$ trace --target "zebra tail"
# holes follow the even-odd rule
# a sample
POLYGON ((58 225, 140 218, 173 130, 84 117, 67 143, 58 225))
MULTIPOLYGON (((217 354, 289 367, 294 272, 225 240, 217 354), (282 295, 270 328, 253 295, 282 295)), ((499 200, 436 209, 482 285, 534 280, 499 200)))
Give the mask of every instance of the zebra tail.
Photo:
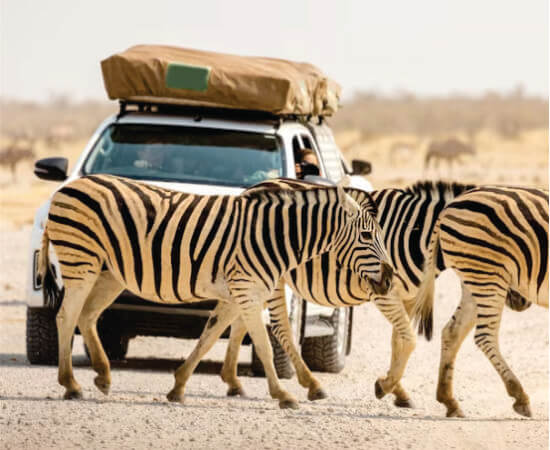
POLYGON ((418 324, 418 331, 419 335, 424 335, 428 341, 432 339, 433 325, 434 289, 437 266, 437 258, 439 250, 439 222, 437 222, 432 233, 430 242, 428 248, 428 253, 424 268, 423 279, 419 287, 411 317, 415 325, 418 324))
POLYGON ((43 234, 42 241, 42 246, 39 253, 37 276, 37 280, 38 284, 42 284, 44 303, 46 307, 52 309, 57 312, 61 305, 64 295, 64 287, 60 289, 57 283, 53 267, 50 263, 49 258, 49 243, 50 241, 46 229, 43 234))

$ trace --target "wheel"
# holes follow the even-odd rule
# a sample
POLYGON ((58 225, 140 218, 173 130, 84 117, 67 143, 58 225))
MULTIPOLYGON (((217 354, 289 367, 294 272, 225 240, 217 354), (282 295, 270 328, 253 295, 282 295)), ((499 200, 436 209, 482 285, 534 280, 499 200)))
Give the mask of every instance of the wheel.
POLYGON ((340 372, 345 367, 345 359, 348 348, 347 344, 350 330, 349 324, 350 320, 350 310, 347 308, 340 308, 334 310, 333 314, 328 320, 330 324, 335 330, 333 334, 329 336, 311 337, 305 338, 302 347, 302 356, 305 362, 311 370, 323 372, 336 373, 340 372))
POLYGON ((26 321, 26 346, 27 358, 31 364, 54 365, 58 365, 58 340, 56 320, 56 312, 48 308, 34 308, 28 307, 26 321))
MULTIPOLYGON (((290 359, 271 330, 271 327, 268 326, 268 333, 273 351, 273 361, 279 379, 291 379, 295 372, 290 359)), ((291 300, 289 318, 292 332, 296 345, 299 346, 300 342, 300 338, 303 332, 303 301, 292 294, 291 300)), ((252 359, 251 368, 254 376, 265 376, 264 368, 255 350, 254 345, 252 345, 252 359)))
MULTIPOLYGON (((129 337, 116 328, 115 322, 101 318, 98 321, 97 328, 98 334, 102 345, 107 356, 110 361, 117 361, 124 360, 128 351, 129 337)), ((86 354, 90 359, 90 355, 87 347, 84 343, 84 349, 86 354)))

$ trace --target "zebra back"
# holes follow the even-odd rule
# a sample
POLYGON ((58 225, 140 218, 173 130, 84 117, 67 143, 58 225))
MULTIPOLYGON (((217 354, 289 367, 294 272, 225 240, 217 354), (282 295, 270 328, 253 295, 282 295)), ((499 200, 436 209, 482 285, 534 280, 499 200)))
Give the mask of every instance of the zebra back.
MULTIPOLYGON (((414 295, 421 281, 424 261, 427 254, 430 237, 440 213, 451 200, 477 186, 474 185, 440 181, 434 182, 424 180, 404 189, 389 188, 371 192, 378 209, 376 218, 381 228, 389 258, 395 270, 394 274, 399 281, 406 294, 414 295)), ((436 259, 438 271, 444 270, 443 262, 440 255, 436 259)))
POLYGON ((460 197, 448 205, 441 218, 439 238, 444 244, 444 254, 457 253, 460 260, 471 266, 492 265, 491 274, 497 272, 506 273, 502 280, 528 300, 539 298, 542 293, 548 299, 548 191, 531 188, 495 186, 488 186, 475 189, 460 197))
POLYGON ((204 196, 183 193, 108 175, 95 175, 81 178, 66 185, 53 196, 46 229, 60 262, 64 285, 81 282, 96 276, 105 267, 128 289, 141 297, 160 302, 182 302, 204 298, 224 298, 228 295, 220 281, 227 265, 233 256, 240 219, 240 199, 232 196, 204 196))

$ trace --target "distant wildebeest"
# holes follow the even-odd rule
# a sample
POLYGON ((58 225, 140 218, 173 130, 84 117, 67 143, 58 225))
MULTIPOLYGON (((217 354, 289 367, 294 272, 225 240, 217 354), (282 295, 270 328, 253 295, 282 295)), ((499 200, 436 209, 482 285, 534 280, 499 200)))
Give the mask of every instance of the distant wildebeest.
POLYGON ((34 148, 35 138, 28 139, 26 143, 20 145, 17 138, 12 138, 10 143, 0 150, 0 166, 8 168, 11 172, 12 178, 12 182, 16 182, 16 168, 18 163, 24 160, 31 160, 35 158, 34 148))
POLYGON ((476 148, 471 144, 466 143, 456 138, 448 138, 448 139, 432 141, 429 146, 426 152, 424 167, 424 171, 428 169, 432 160, 434 160, 436 169, 437 167, 438 169, 440 160, 446 160, 449 166, 449 171, 453 170, 452 169, 453 160, 459 162, 462 155, 476 155, 476 148))

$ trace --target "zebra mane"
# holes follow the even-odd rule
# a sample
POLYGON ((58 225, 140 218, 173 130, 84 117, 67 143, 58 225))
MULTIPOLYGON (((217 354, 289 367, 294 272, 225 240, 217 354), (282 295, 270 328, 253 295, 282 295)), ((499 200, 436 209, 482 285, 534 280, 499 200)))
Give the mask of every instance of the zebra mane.
MULTIPOLYGON (((241 195, 248 198, 272 192, 277 192, 293 190, 298 191, 302 191, 314 189, 319 189, 319 190, 335 188, 337 185, 324 185, 308 181, 285 178, 280 178, 263 181, 245 190, 241 195)), ((344 187, 345 192, 354 200, 358 203, 361 208, 367 211, 372 215, 376 215, 378 210, 376 203, 369 193, 360 189, 349 187, 344 187)))
POLYGON ((334 188, 337 186, 323 185, 306 181, 287 178, 278 178, 276 179, 263 181, 250 187, 243 192, 240 196, 249 197, 271 192, 292 191, 304 191, 314 189, 324 190, 334 188))
POLYGON ((419 181, 404 189, 405 194, 418 195, 425 193, 438 193, 442 198, 446 192, 451 193, 453 198, 468 190, 478 187, 476 184, 467 184, 456 182, 450 182, 439 180, 436 181, 426 180, 424 181, 419 181))

